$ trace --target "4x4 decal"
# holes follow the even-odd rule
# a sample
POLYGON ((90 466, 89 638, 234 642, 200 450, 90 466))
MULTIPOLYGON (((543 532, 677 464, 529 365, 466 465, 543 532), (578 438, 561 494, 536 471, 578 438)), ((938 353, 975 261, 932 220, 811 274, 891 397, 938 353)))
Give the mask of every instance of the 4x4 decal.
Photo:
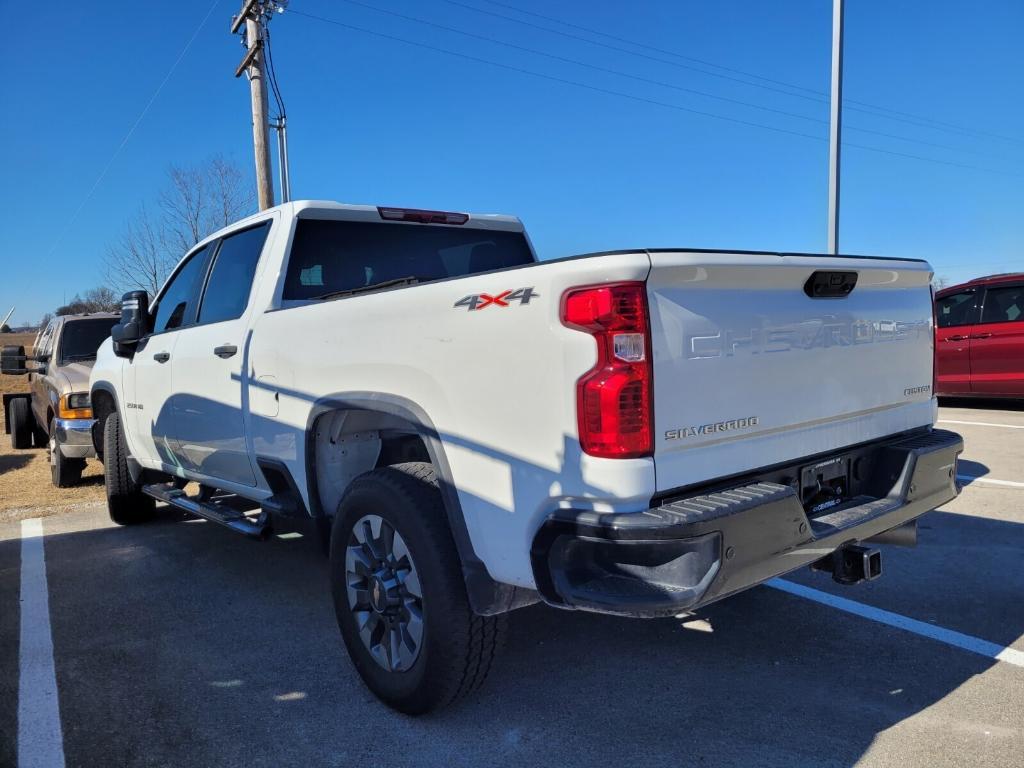
POLYGON ((514 302, 518 302, 521 306, 529 303, 531 299, 539 296, 532 287, 513 290, 509 289, 495 295, 483 293, 466 296, 455 303, 454 308, 466 307, 468 311, 480 310, 492 305, 498 307, 507 307, 514 302))

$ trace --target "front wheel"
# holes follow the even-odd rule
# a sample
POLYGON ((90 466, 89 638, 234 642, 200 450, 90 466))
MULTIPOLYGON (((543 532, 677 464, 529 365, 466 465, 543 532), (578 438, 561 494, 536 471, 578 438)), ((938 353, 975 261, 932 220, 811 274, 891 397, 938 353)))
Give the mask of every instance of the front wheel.
POLYGON ((48 435, 48 449, 51 472, 51 478, 53 485, 59 488, 69 487, 80 482, 82 473, 86 464, 85 460, 68 458, 63 455, 56 431, 56 420, 51 420, 48 435))
POLYGON ((431 464, 412 462, 374 470, 354 480, 340 502, 333 526, 330 545, 330 564, 333 600, 340 631, 357 671, 374 694, 392 708, 408 714, 420 714, 448 705, 481 687, 501 642, 506 618, 476 616, 469 605, 458 556, 431 464))
POLYGON ((120 525, 128 525, 143 522, 153 517, 155 509, 155 500, 141 492, 140 486, 133 481, 127 466, 128 451, 118 413, 112 413, 106 419, 104 426, 104 473, 108 512, 112 521, 120 525))

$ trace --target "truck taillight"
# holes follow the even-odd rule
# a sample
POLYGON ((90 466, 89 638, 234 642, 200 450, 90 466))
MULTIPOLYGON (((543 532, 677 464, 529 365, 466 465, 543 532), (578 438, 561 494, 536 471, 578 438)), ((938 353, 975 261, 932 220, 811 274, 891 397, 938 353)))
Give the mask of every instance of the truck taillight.
POLYGON ((630 458, 648 456, 652 451, 652 395, 653 377, 650 356, 650 339, 645 284, 639 281, 571 288, 562 296, 561 321, 566 326, 594 336, 597 347, 597 362, 577 383, 577 414, 579 437, 583 451, 590 455, 611 458, 630 458))

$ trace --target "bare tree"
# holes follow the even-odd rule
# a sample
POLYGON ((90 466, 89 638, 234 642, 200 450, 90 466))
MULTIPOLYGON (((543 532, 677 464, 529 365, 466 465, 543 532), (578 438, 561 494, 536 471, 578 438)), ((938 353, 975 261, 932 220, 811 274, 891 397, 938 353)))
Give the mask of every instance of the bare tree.
POLYGON ((108 286, 100 286, 86 291, 83 295, 83 301, 87 307, 86 311, 93 312, 111 312, 120 311, 121 303, 119 296, 113 289, 108 286))
POLYGON ((87 290, 83 295, 76 294, 70 302, 55 309, 55 315, 66 315, 102 312, 114 312, 120 310, 120 301, 114 290, 107 286, 103 286, 87 290))
POLYGON ((176 262, 175 249, 168 246, 167 235, 161 222, 154 220, 144 205, 131 221, 126 224, 125 230, 117 241, 107 249, 104 259, 107 283, 125 290, 144 289, 154 296, 176 262))
POLYGON ((144 205, 128 223, 120 238, 108 248, 104 259, 108 283, 122 290, 144 289, 154 296, 174 266, 189 249, 208 235, 251 212, 254 206, 253 187, 241 168, 217 154, 201 165, 192 167, 172 166, 167 171, 168 181, 157 197, 157 210, 154 214, 144 205))
POLYGON ((211 217, 208 225, 212 231, 227 226, 248 212, 253 211, 256 201, 250 180, 240 168, 220 155, 216 155, 209 161, 207 175, 211 196, 210 211, 211 217))

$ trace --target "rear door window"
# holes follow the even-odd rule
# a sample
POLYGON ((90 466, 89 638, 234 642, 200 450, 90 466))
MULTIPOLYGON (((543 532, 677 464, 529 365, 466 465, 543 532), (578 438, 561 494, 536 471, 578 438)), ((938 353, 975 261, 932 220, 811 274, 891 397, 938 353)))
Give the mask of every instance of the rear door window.
POLYGON ((156 334, 169 331, 192 323, 202 278, 205 273, 206 257, 210 246, 206 246, 193 253, 174 276, 159 300, 153 327, 156 334))
POLYGON ((1024 321, 1024 285, 987 288, 981 320, 982 324, 995 323, 1018 322, 1024 321))
POLYGON ((367 288, 380 283, 407 278, 423 282, 467 275, 533 263, 534 258, 524 234, 514 232, 416 224, 309 219, 300 219, 297 223, 283 291, 283 300, 315 299, 334 292, 367 288))
POLYGON ((973 324, 977 322, 976 303, 976 292, 972 290, 948 295, 936 300, 936 316, 938 327, 942 328, 973 324))
POLYGON ((217 253, 204 294, 198 320, 200 324, 220 322, 240 317, 247 305, 256 269, 270 226, 270 220, 260 225, 237 233, 224 238, 217 253))
POLYGON ((39 338, 37 343, 33 351, 33 354, 38 355, 47 354, 50 349, 50 344, 52 340, 55 327, 57 321, 51 321, 39 338))

